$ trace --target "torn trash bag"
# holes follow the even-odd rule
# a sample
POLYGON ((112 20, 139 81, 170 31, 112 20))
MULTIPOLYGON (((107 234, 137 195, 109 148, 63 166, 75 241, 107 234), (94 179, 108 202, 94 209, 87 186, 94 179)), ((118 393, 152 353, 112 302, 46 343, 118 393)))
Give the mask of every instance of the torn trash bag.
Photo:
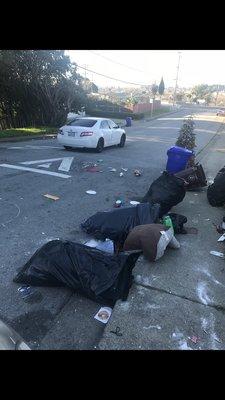
POLYGON ((159 204, 145 203, 147 204, 139 204, 135 207, 124 207, 122 208, 104 212, 98 212, 89 218, 83 223, 81 225, 82 230, 89 234, 93 235, 97 239, 103 240, 108 238, 118 243, 122 243, 123 244, 127 236, 131 229, 138 225, 148 224, 156 222, 159 216, 159 212, 160 208, 159 204))
POLYGON ((172 207, 176 205, 181 202, 184 198, 186 193, 185 188, 185 184, 184 180, 173 175, 168 173, 169 172, 164 171, 163 174, 152 183, 148 191, 142 200, 142 203, 151 202, 152 205, 156 203, 160 204, 160 217, 168 213, 172 207))
POLYGON ((207 189, 207 197, 209 202, 211 206, 216 207, 222 207, 225 203, 225 167, 223 167, 217 174, 214 180, 213 184, 209 185, 207 189))
POLYGON ((133 280, 132 271, 141 252, 132 253, 128 254, 124 253, 117 255, 112 255, 87 246, 69 241, 53 240, 44 245, 38 250, 34 254, 21 270, 16 276, 13 281, 19 283, 37 286, 66 286, 75 291, 80 293, 93 300, 103 304, 113 305, 119 299, 126 300, 130 288, 133 280))

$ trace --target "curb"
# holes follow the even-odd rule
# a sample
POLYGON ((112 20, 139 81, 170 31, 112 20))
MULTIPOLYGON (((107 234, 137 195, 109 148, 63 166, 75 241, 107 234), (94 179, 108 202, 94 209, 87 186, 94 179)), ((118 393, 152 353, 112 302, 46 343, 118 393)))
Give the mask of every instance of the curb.
POLYGON ((33 136, 31 135, 27 136, 13 137, 4 138, 0 138, 0 142, 16 142, 29 140, 34 139, 34 140, 41 139, 46 139, 55 138, 57 134, 57 133, 55 134, 49 134, 38 136, 33 136))
POLYGON ((182 108, 178 109, 178 110, 166 113, 159 114, 156 116, 148 119, 144 119, 146 123, 147 122, 148 122, 152 120, 158 119, 158 117, 170 115, 184 110, 184 108, 182 108))
POLYGON ((202 155, 201 153, 205 150, 207 151, 208 150, 208 146, 212 145, 216 140, 217 138, 217 136, 219 136, 221 132, 222 131, 224 130, 225 118, 223 122, 222 121, 217 131, 205 146, 200 150, 196 153, 196 158, 201 154, 200 159, 198 159, 198 161, 199 163, 204 156, 204 152, 202 155))

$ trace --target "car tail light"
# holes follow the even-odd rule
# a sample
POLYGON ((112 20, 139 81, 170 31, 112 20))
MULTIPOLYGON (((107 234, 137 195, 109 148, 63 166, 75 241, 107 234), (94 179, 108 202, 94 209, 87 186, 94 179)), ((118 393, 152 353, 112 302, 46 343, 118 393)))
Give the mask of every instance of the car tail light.
POLYGON ((80 137, 88 136, 92 136, 93 134, 93 132, 85 131, 86 132, 82 132, 80 135, 80 137))

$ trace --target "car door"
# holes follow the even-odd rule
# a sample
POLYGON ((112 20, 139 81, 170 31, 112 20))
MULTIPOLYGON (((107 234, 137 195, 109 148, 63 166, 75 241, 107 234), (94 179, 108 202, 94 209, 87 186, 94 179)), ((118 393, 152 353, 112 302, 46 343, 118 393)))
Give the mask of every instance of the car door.
POLYGON ((111 144, 114 145, 119 143, 120 141, 121 135, 121 131, 118 127, 118 125, 111 120, 108 120, 108 123, 111 129, 111 144))
POLYGON ((112 133, 110 132, 112 131, 109 125, 107 120, 103 120, 102 122, 101 120, 100 128, 103 135, 104 139, 105 146, 110 146, 111 144, 112 139, 111 138, 112 133))

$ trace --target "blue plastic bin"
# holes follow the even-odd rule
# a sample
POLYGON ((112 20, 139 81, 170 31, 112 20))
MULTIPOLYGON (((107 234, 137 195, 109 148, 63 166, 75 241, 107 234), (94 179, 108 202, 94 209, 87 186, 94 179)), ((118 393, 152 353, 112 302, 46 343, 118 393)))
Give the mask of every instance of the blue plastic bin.
POLYGON ((131 123, 132 119, 131 117, 126 117, 126 127, 131 127, 131 123))
POLYGON ((168 158, 166 169, 169 173, 175 173, 181 171, 185 169, 188 161, 189 161, 190 157, 194 155, 194 152, 190 150, 180 147, 176 146, 172 146, 167 152, 168 158))

